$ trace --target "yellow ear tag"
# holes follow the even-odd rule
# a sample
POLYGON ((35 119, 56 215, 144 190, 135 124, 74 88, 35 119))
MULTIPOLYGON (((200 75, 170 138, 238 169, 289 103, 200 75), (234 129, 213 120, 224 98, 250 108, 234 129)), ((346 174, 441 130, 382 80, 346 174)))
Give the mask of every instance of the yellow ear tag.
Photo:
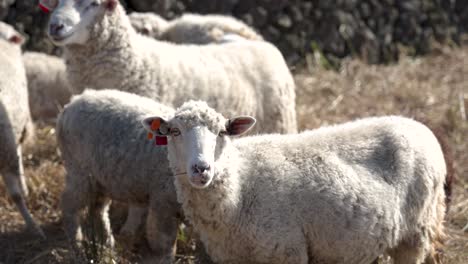
POLYGON ((154 135, 152 134, 154 133, 148 132, 147 138, 150 140, 152 140, 154 135))
POLYGON ((153 130, 154 131, 159 129, 160 127, 160 120, 158 119, 154 120, 153 120, 151 124, 151 130, 153 130))

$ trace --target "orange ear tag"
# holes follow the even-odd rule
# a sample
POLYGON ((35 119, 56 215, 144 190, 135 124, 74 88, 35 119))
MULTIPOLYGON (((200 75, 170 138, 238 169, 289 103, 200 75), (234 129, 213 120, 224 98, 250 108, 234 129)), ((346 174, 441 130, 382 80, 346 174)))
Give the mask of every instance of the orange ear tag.
POLYGON ((151 124, 151 130, 153 130, 154 131, 159 129, 160 127, 160 120, 158 119, 154 120, 153 120, 151 124))
POLYGON ((148 132, 147 138, 150 140, 152 140, 154 135, 152 134, 154 133, 148 132))

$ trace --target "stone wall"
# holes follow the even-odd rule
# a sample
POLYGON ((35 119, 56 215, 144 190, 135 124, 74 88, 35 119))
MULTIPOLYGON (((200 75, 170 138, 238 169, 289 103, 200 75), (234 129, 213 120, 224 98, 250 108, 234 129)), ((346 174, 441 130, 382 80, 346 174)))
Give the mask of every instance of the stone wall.
MULTIPOLYGON (((306 54, 317 53, 322 54, 331 64, 338 63, 340 59, 349 55, 359 56, 371 63, 376 63, 392 61, 397 59, 401 47, 414 54, 423 54, 429 51, 434 40, 440 42, 451 40, 457 42, 461 33, 468 31, 468 0, 462 0, 263 0, 121 0, 129 11, 153 11, 170 20, 184 12, 232 14, 253 26, 270 41, 278 46, 292 65, 302 61, 306 54)), ((47 18, 37 7, 37 1, 25 0, 0 0, 0 19, 14 25, 30 37, 26 49, 40 50, 50 53, 56 50, 44 37, 47 18)))

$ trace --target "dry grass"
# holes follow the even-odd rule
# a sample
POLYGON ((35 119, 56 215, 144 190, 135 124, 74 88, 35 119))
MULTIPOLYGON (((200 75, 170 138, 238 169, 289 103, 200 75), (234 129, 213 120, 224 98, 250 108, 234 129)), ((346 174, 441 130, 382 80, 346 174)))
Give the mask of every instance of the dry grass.
MULTIPOLYGON (((345 62, 340 72, 317 70, 312 74, 297 74, 298 116, 301 130, 346 121, 365 116, 395 114, 426 119, 436 126, 440 126, 449 134, 449 141, 454 150, 456 171, 458 178, 455 187, 455 195, 448 216, 446 226, 450 237, 446 242, 445 256, 446 263, 463 264, 468 263, 468 145, 466 138, 468 131, 468 122, 462 118, 460 98, 465 97, 463 102, 468 111, 468 48, 452 50, 442 50, 437 54, 418 59, 406 58, 396 65, 386 66, 370 66, 355 60, 345 62)), ((71 263, 74 255, 69 249, 60 226, 59 197, 63 187, 64 173, 60 158, 57 152, 53 127, 41 124, 38 131, 38 137, 33 148, 25 152, 26 172, 31 190, 28 204, 35 217, 40 221, 47 234, 49 239, 45 242, 22 232, 23 222, 7 195, 3 183, 0 184, 0 263, 71 263)), ((193 263, 189 245, 183 245, 178 263, 193 263)), ((140 256, 131 254, 129 250, 119 252, 119 264, 138 260, 140 256)), ((122 210, 114 210, 113 218, 116 228, 122 223, 122 210)), ((139 249, 145 248, 144 242, 140 242, 139 249)))

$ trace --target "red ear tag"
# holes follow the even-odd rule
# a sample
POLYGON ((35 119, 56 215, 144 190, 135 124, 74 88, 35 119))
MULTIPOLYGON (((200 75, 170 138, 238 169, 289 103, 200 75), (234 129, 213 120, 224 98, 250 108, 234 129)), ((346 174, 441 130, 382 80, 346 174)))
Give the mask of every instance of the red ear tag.
POLYGON ((151 126, 151 130, 153 130, 154 131, 159 129, 160 127, 160 120, 158 119, 156 119, 152 121, 151 126))
POLYGON ((156 136, 155 143, 155 144, 159 146, 163 145, 167 145, 167 137, 165 136, 156 136))
POLYGON ((50 11, 50 9, 40 3, 39 2, 39 6, 42 11, 46 13, 49 13, 50 11))
POLYGON ((154 133, 148 132, 147 138, 150 140, 152 140, 154 135, 152 134, 154 133))

